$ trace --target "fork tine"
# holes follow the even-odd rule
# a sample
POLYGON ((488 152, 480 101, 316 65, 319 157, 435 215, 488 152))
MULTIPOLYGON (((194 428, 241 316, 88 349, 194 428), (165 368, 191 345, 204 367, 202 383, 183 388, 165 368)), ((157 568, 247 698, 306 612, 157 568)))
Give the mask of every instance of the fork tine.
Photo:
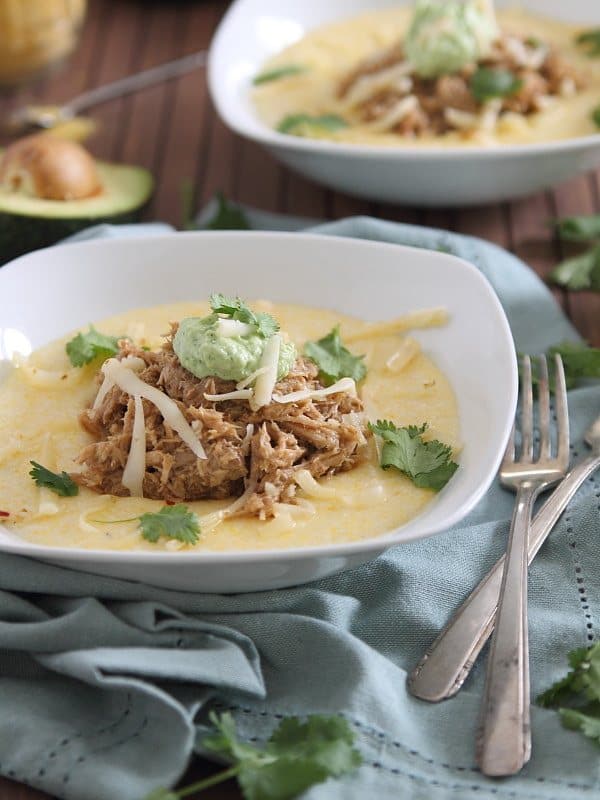
POLYGON ((569 447, 570 435, 567 396, 566 382, 563 363, 559 354, 555 354, 555 406, 557 422, 558 442, 557 458, 565 469, 569 462, 569 447))
POLYGON ((521 433, 522 437, 521 460, 531 462, 533 458, 533 399, 532 382, 531 359, 526 354, 523 358, 523 365, 521 387, 521 433))
POLYGON ((501 465, 501 469, 506 467, 510 465, 514 462, 515 458, 515 444, 516 428, 516 424, 514 421, 511 430, 501 465))
POLYGON ((543 355, 539 357, 539 363, 540 369, 539 373, 538 394, 539 421, 540 443, 540 458, 544 460, 551 457, 550 414, 548 366, 546 359, 543 355))

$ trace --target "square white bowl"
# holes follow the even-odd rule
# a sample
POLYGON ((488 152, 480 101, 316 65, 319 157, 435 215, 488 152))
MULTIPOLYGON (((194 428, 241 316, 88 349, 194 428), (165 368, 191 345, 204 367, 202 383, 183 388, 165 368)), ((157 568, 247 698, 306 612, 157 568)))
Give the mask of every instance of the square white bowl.
POLYGON ((205 300, 212 291, 327 308, 368 320, 387 320, 418 308, 444 306, 451 314, 448 326, 413 333, 449 379, 458 401, 463 443, 458 472, 421 514, 403 526, 378 537, 357 542, 306 548, 218 553, 85 550, 40 546, 24 540, 0 525, 0 552, 19 553, 89 571, 173 588, 215 592, 262 590, 306 582, 367 561, 391 546, 437 533, 455 524, 477 504, 495 476, 513 420, 518 384, 515 352, 506 317, 491 286, 474 266, 456 257, 442 253, 375 242, 297 233, 207 232, 95 241, 58 246, 26 255, 0 269, 0 356, 16 346, 37 348, 79 326, 131 309, 193 299, 205 300))
MULTIPOLYGON (((600 165, 600 134, 546 143, 485 147, 416 147, 404 142, 397 147, 349 144, 284 135, 272 129, 260 120, 251 102, 252 80, 267 59, 299 39, 316 27, 373 10, 412 4, 412 0, 248 0, 235 0, 222 21, 212 41, 209 56, 209 88, 215 106, 224 123, 234 131, 265 146, 275 157, 305 176, 334 189, 373 200, 428 206, 456 206, 495 202, 547 188, 600 165)), ((574 23, 596 25, 600 24, 600 10, 595 0, 524 0, 520 5, 534 12, 574 23)), ((512 0, 497 0, 497 7, 512 5, 512 0)))

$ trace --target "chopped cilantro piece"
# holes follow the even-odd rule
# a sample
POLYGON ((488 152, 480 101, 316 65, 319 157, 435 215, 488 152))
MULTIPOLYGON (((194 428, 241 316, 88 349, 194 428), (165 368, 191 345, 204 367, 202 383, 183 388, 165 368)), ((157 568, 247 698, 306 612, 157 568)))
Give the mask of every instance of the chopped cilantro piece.
POLYGON ((248 324, 256 326, 257 332, 262 338, 268 338, 276 333, 279 329, 279 325, 275 319, 270 315, 262 312, 256 313, 251 310, 240 298, 231 298, 219 293, 210 295, 210 308, 217 314, 248 324))
POLYGON ((331 385, 343 377, 349 377, 358 382, 366 376, 367 371, 364 361, 365 355, 357 356, 351 353, 343 344, 340 337, 340 330, 339 325, 334 327, 330 333, 316 342, 307 342, 304 347, 304 352, 319 368, 319 377, 325 385, 331 385))
POLYGON ((292 800, 311 787, 332 777, 336 778, 355 770, 362 762, 362 756, 354 746, 354 734, 346 720, 338 716, 311 715, 302 721, 294 717, 283 719, 262 748, 242 742, 237 737, 234 719, 228 711, 220 715, 211 712, 209 717, 216 731, 201 742, 202 747, 232 762, 231 767, 180 790, 158 789, 146 796, 145 800, 179 800, 234 777, 238 780, 243 797, 247 800, 292 800))
POLYGON ((283 78, 288 77, 302 73, 306 71, 306 67, 296 64, 291 64, 287 65, 283 65, 264 72, 257 75, 253 80, 253 85, 259 85, 279 80, 283 78))
POLYGON ((226 199, 223 193, 219 192, 216 197, 217 208, 213 217, 206 223, 204 227, 209 230, 250 230, 250 225, 243 211, 226 199))
POLYGON ((29 474, 38 487, 46 487, 61 497, 76 496, 79 492, 79 487, 66 472, 56 473, 51 471, 34 461, 30 461, 32 468, 29 474))
POLYGON ((583 32, 576 37, 576 43, 583 45, 586 49, 587 56, 594 57, 600 56, 600 29, 591 29, 583 32))
POLYGON ((333 114, 326 114, 318 116, 311 116, 307 114, 301 113, 286 116, 277 126, 277 130, 281 133, 299 136, 317 136, 324 133, 330 133, 348 127, 348 123, 343 118, 333 114))
POLYGON ((591 116, 591 118, 594 123, 596 127, 600 128, 600 106, 598 106, 592 111, 591 116))
POLYGON ((565 260, 558 264, 550 274, 550 280, 555 283, 564 287, 575 291, 589 289, 600 290, 600 244, 581 254, 565 260))
POLYGON ((381 437, 384 443, 381 454, 381 465, 383 469, 394 467, 408 476, 416 486, 440 491, 447 483, 458 468, 457 464, 451 460, 451 448, 437 440, 425 441, 421 435, 427 430, 427 422, 420 427, 412 425, 407 427, 397 428, 392 421, 381 420, 374 424, 369 423, 370 430, 381 437))
POLYGON ((180 504, 166 506, 154 513, 149 512, 142 514, 139 518, 142 537, 152 543, 156 543, 161 536, 171 539, 176 539, 186 544, 197 544, 200 528, 196 515, 188 510, 187 506, 180 504))
POLYGON ((544 707, 557 709, 564 727, 580 732, 600 745, 600 642, 590 647, 574 650, 567 656, 571 669, 569 673, 554 684, 537 699, 538 704, 544 707))
POLYGON ((519 92, 524 82, 512 72, 508 70, 485 67, 479 67, 470 79, 470 86, 471 92, 477 101, 482 102, 498 97, 507 97, 519 92))
POLYGON ((600 239, 600 214, 595 215, 587 215, 567 217, 554 222, 560 238, 568 241, 585 242, 600 239))
POLYGON ((554 354, 558 354, 562 357, 567 388, 574 388, 581 379, 600 379, 600 348, 593 348, 582 342, 564 342, 550 348, 548 352, 548 360, 553 360, 554 354))
POLYGON ((114 355, 118 352, 118 345, 119 337, 109 336, 102 334, 91 325, 88 333, 80 333, 66 344, 66 352, 73 366, 77 367, 81 367, 99 358, 106 359, 114 355))

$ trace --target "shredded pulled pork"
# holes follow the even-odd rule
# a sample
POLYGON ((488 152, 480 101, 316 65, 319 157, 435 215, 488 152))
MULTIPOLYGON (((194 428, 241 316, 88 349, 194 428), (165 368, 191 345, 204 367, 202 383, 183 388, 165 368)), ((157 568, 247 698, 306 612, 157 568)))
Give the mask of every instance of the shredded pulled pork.
POLYGON ((478 128, 493 128, 502 113, 511 112, 526 115, 542 110, 556 98, 575 94, 585 86, 585 78, 554 47, 526 38, 503 34, 498 40, 489 56, 478 63, 468 65, 458 72, 433 79, 423 79, 411 71, 400 46, 378 54, 365 61, 342 79, 338 87, 338 97, 342 103, 347 103, 360 122, 368 124, 376 130, 392 132, 405 136, 440 135, 454 130, 471 131, 478 128), (508 96, 486 103, 479 102, 470 91, 470 79, 478 67, 509 70, 522 82, 519 90, 508 96), (406 74, 395 75, 392 67, 407 64, 406 74), (372 80, 373 92, 360 91, 367 78, 372 80), (391 80, 383 84, 376 79, 387 70, 391 80))
MULTIPOLYGON (((198 379, 180 364, 169 339, 160 351, 144 351, 125 341, 120 342, 119 360, 132 355, 146 364, 137 374, 144 382, 161 390, 176 403, 203 445, 207 458, 200 460, 167 424, 156 407, 144 398, 143 404, 146 438, 146 467, 143 479, 144 497, 172 503, 209 498, 218 499, 244 497, 244 501, 235 511, 235 515, 250 514, 265 519, 275 515, 278 503, 294 503, 296 491, 295 471, 307 470, 316 478, 351 469, 366 457, 364 444, 369 436, 361 399, 343 391, 320 400, 312 399, 286 404, 275 402, 251 412, 247 401, 233 400, 216 403, 207 401, 205 395, 223 394, 235 390, 234 382, 212 377, 198 379)), ((134 398, 114 385, 96 409, 90 407, 80 415, 81 425, 97 440, 83 448, 77 459, 84 469, 72 476, 78 483, 102 494, 126 496, 130 493, 121 483, 130 448, 134 417, 134 398)), ((276 394, 283 395, 301 390, 322 388, 316 366, 308 359, 299 357, 290 373, 276 385, 276 394)))

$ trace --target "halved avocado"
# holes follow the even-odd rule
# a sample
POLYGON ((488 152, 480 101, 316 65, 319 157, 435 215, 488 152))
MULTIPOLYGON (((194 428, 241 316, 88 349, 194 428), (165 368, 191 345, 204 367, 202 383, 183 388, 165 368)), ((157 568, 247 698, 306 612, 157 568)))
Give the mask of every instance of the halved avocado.
POLYGON ((0 154, 0 265, 26 252, 50 245, 88 226, 106 222, 122 223, 135 221, 151 195, 153 187, 153 177, 147 170, 134 166, 113 164, 95 161, 80 144, 43 134, 37 134, 15 142, 0 154))

